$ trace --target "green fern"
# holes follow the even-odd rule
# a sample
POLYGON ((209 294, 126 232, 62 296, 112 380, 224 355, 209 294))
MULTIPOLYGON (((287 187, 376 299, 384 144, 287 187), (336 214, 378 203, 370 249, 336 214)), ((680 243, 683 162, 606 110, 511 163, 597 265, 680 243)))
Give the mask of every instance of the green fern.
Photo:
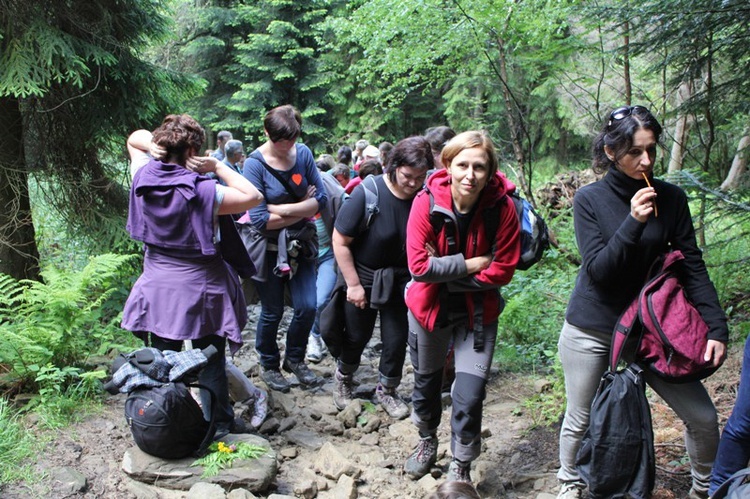
POLYGON ((34 385, 41 366, 80 366, 89 355, 99 353, 117 343, 117 335, 123 335, 117 324, 122 304, 109 299, 116 294, 124 295, 122 287, 130 282, 122 269, 136 256, 104 254, 92 258, 80 272, 49 267, 42 272, 43 282, 24 280, 18 281, 0 273, 0 365, 4 371, 0 383, 6 385, 34 385))

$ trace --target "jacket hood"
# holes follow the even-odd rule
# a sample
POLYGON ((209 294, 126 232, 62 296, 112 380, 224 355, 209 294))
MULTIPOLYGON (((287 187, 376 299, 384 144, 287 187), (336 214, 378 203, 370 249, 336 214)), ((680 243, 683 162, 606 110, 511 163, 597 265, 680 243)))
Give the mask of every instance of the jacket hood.
MULTIPOLYGON (((493 206, 504 196, 515 191, 517 186, 498 170, 484 188, 479 201, 480 207, 485 206, 493 206)), ((440 169, 429 176, 426 182, 426 187, 440 204, 444 206, 452 206, 451 191, 450 189, 451 179, 450 175, 446 169, 440 169)))

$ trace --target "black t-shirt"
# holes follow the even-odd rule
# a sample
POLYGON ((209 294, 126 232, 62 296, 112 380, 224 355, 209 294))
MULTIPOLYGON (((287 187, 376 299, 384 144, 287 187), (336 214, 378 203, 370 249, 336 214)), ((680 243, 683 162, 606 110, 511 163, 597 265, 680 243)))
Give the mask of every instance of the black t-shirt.
POLYGON ((335 228, 343 235, 355 238, 351 247, 355 262, 373 269, 389 267, 408 267, 405 248, 406 228, 409 214, 413 199, 404 200, 395 197, 385 183, 384 176, 380 175, 374 178, 378 191, 378 201, 379 213, 375 214, 369 227, 360 233, 362 219, 365 215, 365 187, 361 184, 356 187, 350 196, 342 205, 336 219, 335 228))

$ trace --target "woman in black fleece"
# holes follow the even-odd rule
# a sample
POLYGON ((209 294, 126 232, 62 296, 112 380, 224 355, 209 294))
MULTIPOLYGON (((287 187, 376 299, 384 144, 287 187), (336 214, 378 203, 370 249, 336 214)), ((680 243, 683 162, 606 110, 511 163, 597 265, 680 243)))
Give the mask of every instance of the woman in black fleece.
MULTIPOLYGON (((574 220, 577 243, 582 257, 582 263, 568 307, 558 346, 566 381, 567 406, 560 436, 560 467, 558 477, 562 484, 558 498, 570 499, 583 497, 584 485, 575 467, 575 458, 589 421, 590 406, 602 375, 607 368, 613 328, 619 316, 638 293, 654 260, 670 249, 681 250, 685 257, 682 280, 690 298, 710 327, 705 358, 717 366, 725 360, 728 335, 726 319, 697 244, 686 195, 679 187, 653 178, 654 159, 662 128, 653 115, 643 106, 624 106, 613 111, 595 140, 593 150, 593 167, 600 172, 607 172, 603 179, 580 189, 574 198, 574 220)), ((671 384, 645 371, 645 380, 669 405, 686 424, 685 440, 692 470, 692 487, 689 498, 705 498, 719 438, 716 410, 702 383, 671 384)))

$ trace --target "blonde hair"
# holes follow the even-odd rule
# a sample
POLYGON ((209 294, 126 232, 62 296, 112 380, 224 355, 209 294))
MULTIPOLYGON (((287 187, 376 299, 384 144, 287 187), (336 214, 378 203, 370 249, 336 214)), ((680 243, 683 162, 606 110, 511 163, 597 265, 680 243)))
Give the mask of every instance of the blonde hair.
POLYGON ((462 151, 466 149, 476 148, 480 148, 484 150, 488 157, 488 164, 490 176, 493 176, 499 168, 499 164, 493 142, 486 131, 466 131, 457 135, 446 143, 442 150, 440 157, 440 161, 445 168, 449 167, 453 159, 462 151))

